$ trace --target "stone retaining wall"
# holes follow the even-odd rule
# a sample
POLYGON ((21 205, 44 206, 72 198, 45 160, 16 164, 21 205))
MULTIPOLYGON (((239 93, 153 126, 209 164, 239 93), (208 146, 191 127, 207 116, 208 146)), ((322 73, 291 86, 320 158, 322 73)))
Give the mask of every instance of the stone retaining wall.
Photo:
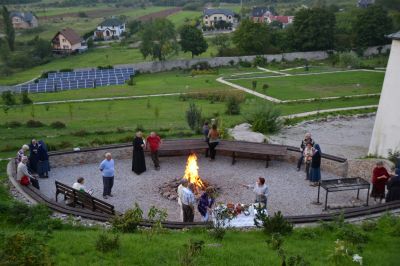
POLYGON ((386 169, 390 170, 394 169, 395 166, 391 161, 382 159, 353 159, 348 161, 348 166, 347 177, 360 177, 370 182, 371 180, 372 175, 372 171, 378 161, 383 161, 386 168, 386 169))

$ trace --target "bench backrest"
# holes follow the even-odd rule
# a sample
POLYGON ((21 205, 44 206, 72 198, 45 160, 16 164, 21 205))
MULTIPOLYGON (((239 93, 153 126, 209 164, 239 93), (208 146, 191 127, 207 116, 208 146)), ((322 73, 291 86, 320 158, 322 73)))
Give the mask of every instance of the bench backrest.
POLYGON ((115 214, 114 206, 108 203, 96 198, 92 196, 87 193, 77 190, 62 183, 55 181, 56 189, 56 197, 58 193, 64 194, 66 199, 73 201, 76 204, 78 204, 93 211, 97 211, 109 214, 115 214))

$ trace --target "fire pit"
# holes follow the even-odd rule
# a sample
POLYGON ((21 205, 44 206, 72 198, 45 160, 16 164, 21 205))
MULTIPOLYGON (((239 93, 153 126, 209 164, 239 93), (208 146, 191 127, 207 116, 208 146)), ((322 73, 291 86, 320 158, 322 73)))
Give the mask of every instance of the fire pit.
MULTIPOLYGON (((195 153, 189 155, 187 161, 184 176, 181 178, 177 178, 165 183, 160 186, 159 191, 162 196, 170 200, 177 200, 178 196, 177 193, 177 189, 182 179, 187 179, 189 183, 193 183, 195 187, 194 195, 198 196, 202 194, 201 193, 205 191, 206 188, 210 186, 209 182, 205 180, 200 178, 200 176, 198 172, 199 168, 197 162, 197 157, 195 153)), ((218 192, 219 188, 214 187, 218 192)))

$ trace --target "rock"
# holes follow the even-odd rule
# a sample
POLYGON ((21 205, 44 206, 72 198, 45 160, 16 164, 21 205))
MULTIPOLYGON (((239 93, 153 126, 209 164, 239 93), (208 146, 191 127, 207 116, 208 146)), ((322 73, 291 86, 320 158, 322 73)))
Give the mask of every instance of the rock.
POLYGON ((255 132, 251 131, 251 125, 247 123, 243 123, 234 127, 234 128, 229 130, 229 133, 235 140, 253 142, 261 143, 265 142, 266 138, 264 134, 257 132, 255 132))

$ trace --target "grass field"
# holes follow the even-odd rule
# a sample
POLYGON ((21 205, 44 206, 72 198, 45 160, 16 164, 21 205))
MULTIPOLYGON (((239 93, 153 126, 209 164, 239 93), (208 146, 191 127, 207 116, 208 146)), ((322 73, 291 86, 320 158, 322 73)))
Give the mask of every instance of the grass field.
POLYGON ((167 17, 175 26, 177 29, 187 23, 193 20, 202 16, 202 12, 198 11, 181 11, 179 12, 174 14, 167 17))
POLYGON ((314 75, 294 76, 271 78, 246 79, 240 80, 231 80, 231 82, 245 87, 251 89, 253 80, 257 81, 256 91, 263 93, 263 84, 268 84, 269 86, 266 92, 267 95, 283 100, 303 99, 336 96, 356 95, 360 94, 379 93, 383 84, 384 73, 380 72, 371 72, 357 71, 355 72, 348 72, 324 74, 314 75))

